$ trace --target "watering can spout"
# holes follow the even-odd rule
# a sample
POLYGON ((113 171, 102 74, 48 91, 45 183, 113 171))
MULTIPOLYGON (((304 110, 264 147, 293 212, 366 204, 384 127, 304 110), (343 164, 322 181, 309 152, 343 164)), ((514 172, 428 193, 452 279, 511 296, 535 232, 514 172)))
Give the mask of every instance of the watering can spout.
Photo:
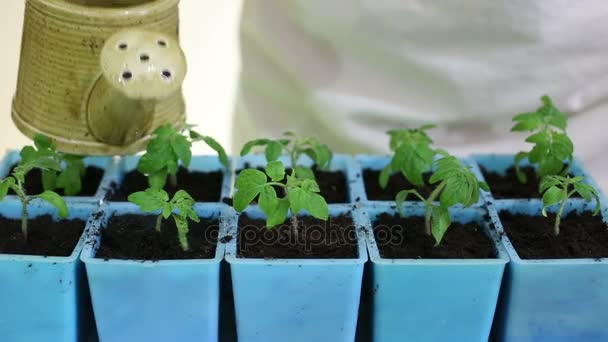
POLYGON ((100 55, 101 74, 93 81, 86 105, 87 124, 92 135, 100 142, 118 146, 127 146, 141 139, 150 133, 157 105, 163 100, 172 96, 180 90, 186 73, 186 61, 183 52, 174 38, 160 33, 132 29, 116 33, 107 40, 100 55))

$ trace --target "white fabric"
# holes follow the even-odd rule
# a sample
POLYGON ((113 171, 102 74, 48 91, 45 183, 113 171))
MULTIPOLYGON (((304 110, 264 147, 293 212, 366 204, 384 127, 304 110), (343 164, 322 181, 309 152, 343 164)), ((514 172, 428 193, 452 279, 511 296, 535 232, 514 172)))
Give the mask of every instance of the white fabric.
POLYGON ((441 127, 430 132, 437 145, 458 154, 477 152, 513 153, 531 146, 523 142, 525 135, 510 133, 511 119, 514 114, 537 109, 542 94, 550 95, 561 110, 571 115, 569 132, 575 142, 576 155, 585 162, 592 174, 604 188, 608 188, 608 162, 603 152, 608 145, 608 74, 608 4, 604 1, 513 0, 507 1, 471 0, 467 1, 411 0, 245 0, 241 28, 242 74, 235 121, 234 146, 238 150, 244 141, 254 137, 275 136, 286 130, 315 135, 326 141, 338 152, 386 152, 388 146, 387 129, 433 123, 441 127))

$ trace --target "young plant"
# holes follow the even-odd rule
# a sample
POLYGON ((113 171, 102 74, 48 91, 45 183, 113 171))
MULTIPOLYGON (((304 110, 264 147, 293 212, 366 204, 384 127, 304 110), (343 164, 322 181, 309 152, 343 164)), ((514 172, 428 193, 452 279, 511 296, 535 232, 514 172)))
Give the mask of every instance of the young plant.
POLYGON ((404 217, 403 208, 403 203, 409 195, 413 195, 417 197, 424 203, 425 209, 425 233, 435 239, 435 246, 439 245, 441 241, 451 224, 451 217, 448 208, 459 203, 467 207, 471 206, 478 201, 480 193, 479 188, 489 191, 487 184, 478 181, 475 175, 455 157, 451 156, 447 156, 436 161, 437 168, 430 179, 430 183, 436 186, 428 198, 424 198, 417 190, 413 189, 400 191, 396 196, 396 203, 399 213, 404 217))
POLYGON ((150 141, 147 147, 146 153, 140 158, 138 166, 138 171, 144 174, 148 175, 149 186, 155 189, 160 189, 164 188, 168 177, 170 183, 173 187, 177 187, 177 181, 176 174, 180 164, 186 168, 190 165, 192 158, 191 148, 193 143, 202 140, 211 148, 217 152, 220 160, 225 169, 229 169, 229 161, 226 153, 222 146, 215 140, 208 136, 204 136, 194 131, 192 125, 186 125, 183 131, 178 130, 170 124, 166 124, 157 128, 153 133, 154 137, 150 141))
POLYGON ((48 202, 58 210, 58 215, 62 218, 67 218, 69 213, 68 208, 63 198, 53 191, 47 190, 40 194, 34 196, 26 194, 25 187, 25 179, 27 174, 33 169, 38 168, 44 171, 50 171, 59 172, 62 170, 59 162, 52 157, 40 155, 34 158, 24 160, 13 170, 12 175, 7 177, 0 182, 0 201, 4 199, 10 189, 16 193, 22 204, 21 219, 21 229, 24 240, 27 242, 28 238, 28 206, 31 201, 38 198, 48 202))
POLYGON ((21 164, 26 164, 39 158, 50 158, 58 161, 61 166, 60 170, 47 169, 41 170, 43 189, 53 191, 59 188, 64 190, 65 195, 71 196, 79 194, 82 189, 82 179, 85 175, 86 169, 84 162, 84 157, 80 156, 62 153, 57 151, 55 146, 48 137, 41 135, 36 135, 34 139, 34 146, 26 146, 20 151, 21 164))
POLYGON ((566 175, 573 160, 573 154, 574 148, 571 140, 566 133, 567 123, 567 116, 556 108, 550 98, 546 95, 541 97, 543 105, 534 112, 523 113, 515 116, 513 119, 516 123, 511 130, 519 132, 534 132, 524 140, 535 145, 529 152, 520 152, 515 155, 515 164, 518 180, 523 183, 527 182, 527 177, 520 169, 520 164, 523 159, 528 158, 529 162, 538 165, 538 176, 541 178, 547 175, 566 175), (564 168, 564 161, 568 160, 568 166, 564 168))
POLYGON ((314 217, 323 220, 327 220, 329 213, 328 206, 324 198, 319 194, 320 190, 317 182, 313 179, 299 176, 297 172, 287 176, 283 162, 274 160, 269 162, 264 172, 254 169, 244 169, 238 176, 235 186, 237 190, 233 201, 235 210, 242 212, 257 197, 260 208, 267 216, 266 224, 269 229, 285 221, 289 210, 291 210, 291 223, 295 234, 298 230, 297 214, 304 209, 314 217), (275 186, 282 188, 285 194, 281 199, 277 195, 275 186))
POLYGON ((598 214, 600 210, 600 199, 597 190, 592 186, 581 181, 585 178, 581 176, 573 177, 568 176, 548 175, 541 179, 539 189, 542 194, 543 206, 542 212, 543 216, 547 217, 546 208, 553 205, 560 204, 559 208, 556 214, 554 226, 554 235, 558 236, 560 232, 560 226, 565 206, 568 200, 576 193, 577 193, 588 202, 595 198, 597 207, 593 213, 594 216, 598 214))
POLYGON ((175 222, 177 229, 178 237, 181 248, 185 251, 189 251, 189 244, 187 235, 189 231, 188 220, 189 219, 195 222, 199 222, 199 218, 193 208, 195 201, 185 190, 178 190, 170 201, 169 196, 163 189, 157 189, 149 188, 144 191, 137 192, 129 195, 128 200, 138 206, 142 212, 153 212, 160 211, 156 221, 155 230, 160 234, 163 218, 168 219, 171 215, 175 222))
POLYGON ((391 130, 386 133, 390 136, 390 149, 394 152, 390 164, 385 167, 380 174, 379 178, 379 182, 382 188, 386 188, 388 184, 390 176, 395 172, 399 172, 412 184, 416 186, 424 186, 423 174, 431 170, 435 157, 438 152, 432 148, 432 139, 428 136, 426 131, 435 127, 434 125, 424 125, 419 128, 413 129, 409 129, 391 130))
POLYGON ((314 162, 319 169, 327 169, 332 161, 333 154, 327 145, 321 143, 317 138, 312 137, 298 138, 293 132, 285 132, 282 138, 277 140, 267 139, 257 139, 247 142, 243 147, 240 154, 242 157, 248 154, 255 147, 265 147, 265 156, 268 162, 274 161, 278 160, 282 153, 289 155, 292 169, 291 176, 303 179, 315 179, 314 173, 311 169, 298 164, 301 156, 306 155, 314 162))

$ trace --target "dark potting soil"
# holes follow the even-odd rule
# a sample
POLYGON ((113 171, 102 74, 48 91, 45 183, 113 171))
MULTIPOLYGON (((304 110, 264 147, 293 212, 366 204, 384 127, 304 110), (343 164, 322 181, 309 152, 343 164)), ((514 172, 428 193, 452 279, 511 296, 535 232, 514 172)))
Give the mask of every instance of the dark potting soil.
POLYGON ((97 258, 110 259, 151 260, 151 261, 185 259, 210 259, 215 257, 219 226, 219 220, 202 219, 198 223, 189 221, 189 229, 188 238, 190 247, 189 251, 183 251, 178 239, 176 226, 172 218, 163 221, 160 234, 155 229, 156 215, 138 215, 130 214, 111 217, 105 228, 101 230, 101 245, 96 255, 97 258))
POLYGON ((411 217, 403 218, 398 215, 383 213, 377 217, 374 223, 374 234, 381 257, 386 258, 431 259, 472 259, 495 258, 497 253, 491 239, 485 234, 480 226, 475 222, 464 224, 454 222, 443 238, 440 245, 436 247, 434 238, 424 233, 424 217, 411 217))
MULTIPOLYGON (((522 183, 518 180, 515 169, 514 167, 509 167, 506 171, 504 175, 493 171, 490 171, 480 165, 480 169, 485 179, 491 190, 492 196, 496 199, 534 198, 540 198, 539 187, 539 180, 535 170, 533 167, 527 166, 520 169, 526 174, 527 179, 526 183, 522 183)), ((580 197, 577 193, 572 197, 580 197)))
MULTIPOLYGON (((171 197, 180 189, 186 190, 197 202, 218 202, 220 199, 223 179, 223 175, 221 171, 211 172, 191 172, 181 166, 177 173, 178 187, 172 187, 168 180, 164 189, 171 197)), ((149 187, 147 177, 136 170, 126 173, 120 185, 114 184, 108 196, 108 201, 127 201, 128 196, 133 193, 138 191, 142 191, 149 187)))
MULTIPOLYGON (((363 177, 368 200, 383 201, 394 201, 396 196, 400 191, 415 188, 419 191, 422 196, 427 197, 432 193, 433 187, 429 185, 429 180, 432 175, 430 172, 423 175, 425 185, 421 187, 415 187, 400 173, 396 173, 390 176, 387 188, 383 189, 379 183, 379 177, 381 171, 366 169, 363 172, 363 177)), ((420 201, 417 197, 413 196, 409 196, 407 201, 420 201)))
MULTIPOLYGON (((76 196, 94 196, 98 189, 104 174, 104 170, 100 168, 92 166, 87 166, 85 175, 82 180, 82 191, 76 196)), ((42 183, 41 172, 39 169, 33 169, 26 175, 25 188, 27 194, 39 194, 44 191, 42 183)), ((62 196, 64 195, 63 189, 56 189, 55 192, 62 196)), ((13 170, 17 165, 13 165, 8 175, 12 174, 13 170)), ((8 193, 15 194, 12 190, 8 193)))
POLYGON ((12 254, 67 257, 71 255, 85 227, 86 222, 78 219, 54 221, 51 215, 45 215, 28 220, 28 239, 27 244, 24 240, 21 230, 21 220, 8 219, 0 216, 0 254, 12 254))
POLYGON ((504 229, 521 259, 550 259, 573 258, 603 258, 608 257, 608 228, 599 215, 594 217, 590 212, 578 213, 571 213, 560 223, 560 236, 554 236, 553 230, 555 215, 550 213, 548 217, 513 214, 505 211, 499 214, 504 229))
POLYGON ((254 219, 244 214, 239 217, 239 234, 237 238, 238 257, 250 258, 281 259, 329 259, 334 258, 339 259, 358 258, 358 247, 356 233, 353 221, 350 215, 343 215, 329 218, 327 222, 307 216, 298 218, 298 229, 296 234, 289 220, 285 223, 268 230, 264 220, 254 219))

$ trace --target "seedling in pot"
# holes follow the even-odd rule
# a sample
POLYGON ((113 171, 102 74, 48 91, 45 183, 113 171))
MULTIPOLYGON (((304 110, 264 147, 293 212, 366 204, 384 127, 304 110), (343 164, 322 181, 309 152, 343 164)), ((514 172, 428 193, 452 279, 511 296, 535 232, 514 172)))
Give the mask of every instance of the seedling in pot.
POLYGON ((520 164, 523 159, 528 158, 529 162, 538 165, 538 176, 541 178, 547 175, 566 175, 573 161, 573 154, 574 148, 571 140, 566 133, 567 123, 567 116, 556 108, 550 98, 546 95, 541 97, 543 105, 534 112, 523 113, 516 115, 513 119, 517 124, 510 130, 518 132, 532 132, 534 133, 526 138, 526 141, 535 145, 529 152, 520 152, 516 154, 515 159, 516 174, 520 182, 526 183, 527 179, 525 173, 520 170, 520 164), (568 162, 567 167, 564 167, 564 161, 568 162))
POLYGON ((543 216, 547 217, 546 208, 553 205, 560 204, 559 208, 556 214, 554 226, 554 233, 557 237, 560 233, 560 226, 564 213, 565 206, 568 200, 576 193, 588 202, 595 198, 596 202, 596 208, 593 213, 594 216, 598 214, 601 208, 600 203, 600 199, 597 190, 592 186, 582 182, 585 177, 579 176, 575 177, 550 175, 542 178, 539 191, 543 194, 542 200, 544 205, 542 211, 543 216))
POLYGON ((185 125, 185 129, 181 131, 169 124, 158 127, 153 133, 154 137, 149 142, 146 152, 140 159, 137 167, 139 172, 148 176, 148 180, 150 188, 159 189, 164 188, 168 177, 170 183, 173 187, 177 187, 178 183, 176 175, 180 164, 186 168, 190 165, 192 158, 191 148, 193 143, 202 140, 211 148, 217 152, 220 160, 225 169, 229 169, 229 161, 226 153, 222 146, 215 140, 208 136, 204 136, 191 129, 195 126, 189 125, 185 125))
POLYGON ((163 219, 167 219, 172 216, 175 222, 177 229, 178 237, 181 248, 185 251, 189 251, 189 244, 187 235, 189 231, 188 220, 189 219, 195 222, 199 222, 199 218, 193 208, 195 201, 186 191, 182 190, 177 191, 173 198, 169 200, 169 195, 164 190, 160 189, 149 188, 144 191, 137 192, 132 194, 128 197, 129 201, 139 206, 141 212, 155 212, 160 211, 156 221, 155 230, 160 233, 162 225, 163 219))
POLYGON ((27 242, 28 238, 28 206, 32 200, 39 198, 46 201, 57 208, 60 218, 67 218, 69 213, 68 207, 62 197, 53 191, 47 190, 37 195, 27 195, 24 187, 26 175, 33 169, 38 168, 44 171, 48 171, 61 172, 62 170, 59 161, 52 157, 39 155, 34 157, 29 157, 21 161, 19 165, 13 170, 12 175, 7 177, 0 182, 0 201, 4 199, 10 189, 16 193, 22 204, 21 221, 21 228, 24 240, 27 242))
POLYGON ((417 190, 413 189, 400 191, 396 196, 396 203, 399 213, 404 217, 403 204, 409 195, 413 195, 417 197, 424 203, 425 209, 425 233, 435 239, 435 246, 439 245, 443 237, 451 225, 451 217, 449 211, 450 207, 459 203, 468 207, 478 202, 480 193, 480 188, 489 191, 487 184, 478 181, 476 176, 468 167, 463 165, 456 157, 450 156, 446 156, 436 161, 436 170, 430 178, 430 183, 436 186, 428 198, 424 198, 417 190), (436 204, 437 199, 440 201, 436 204))
POLYGON ((390 149, 394 152, 390 164, 385 167, 380 174, 379 179, 380 186, 384 189, 386 189, 391 175, 396 172, 400 172, 410 183, 416 186, 424 186, 423 175, 427 172, 431 171, 435 157, 439 153, 446 154, 442 151, 436 151, 432 146, 433 140, 428 136, 426 131, 435 127, 435 125, 424 125, 419 128, 413 129, 409 129, 391 130, 386 133, 390 136, 390 149))
POLYGON ((59 188, 64 189, 64 194, 70 196, 79 194, 82 189, 82 180, 86 172, 86 168, 84 162, 84 157, 80 156, 62 153, 57 151, 55 146, 48 137, 41 135, 36 135, 34 139, 34 146, 26 146, 20 151, 21 164, 26 164, 39 158, 48 158, 57 160, 60 164, 61 170, 46 169, 41 171, 43 189, 53 191, 59 188))
POLYGON ((261 211, 267 216, 266 225, 270 229, 281 223, 285 222, 289 210, 291 210, 291 222, 293 230, 297 235, 298 227, 297 214, 304 210, 314 217, 323 220, 327 220, 329 213, 328 206, 324 198, 319 194, 320 190, 318 184, 314 179, 303 177, 292 168, 292 175, 286 175, 285 167, 282 162, 275 160, 269 162, 264 172, 254 169, 244 169, 239 175, 235 184, 236 191, 233 203, 235 210, 242 212, 257 197, 261 211), (284 189, 284 197, 278 198, 274 185, 284 189))
POLYGON ((301 156, 306 155, 312 160, 319 169, 327 169, 332 161, 333 154, 327 145, 321 143, 317 138, 311 137, 300 138, 291 132, 286 132, 281 139, 276 140, 268 139, 257 139, 247 142, 243 147, 240 154, 242 156, 248 155, 254 147, 265 147, 264 151, 267 162, 277 161, 283 152, 289 155, 292 169, 291 177, 297 177, 301 179, 315 179, 314 173, 311 169, 298 164, 301 156))

